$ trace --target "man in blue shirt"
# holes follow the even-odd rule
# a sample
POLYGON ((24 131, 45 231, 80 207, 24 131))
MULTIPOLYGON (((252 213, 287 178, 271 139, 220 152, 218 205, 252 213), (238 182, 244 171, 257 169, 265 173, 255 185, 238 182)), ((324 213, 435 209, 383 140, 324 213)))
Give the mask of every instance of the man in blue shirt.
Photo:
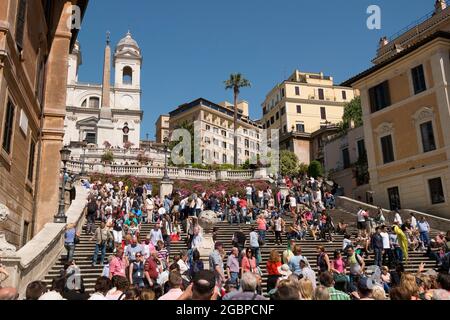
POLYGON ((302 269, 300 265, 300 261, 303 260, 308 264, 307 258, 303 256, 302 255, 302 250, 300 245, 295 245, 293 252, 294 256, 290 258, 289 262, 288 263, 289 266, 291 271, 299 277, 302 273, 302 269))
POLYGON ((419 230, 421 242, 422 242, 422 248, 424 249, 428 247, 429 243, 429 234, 430 228, 429 224, 424 216, 422 216, 420 220, 417 222, 417 226, 419 230))

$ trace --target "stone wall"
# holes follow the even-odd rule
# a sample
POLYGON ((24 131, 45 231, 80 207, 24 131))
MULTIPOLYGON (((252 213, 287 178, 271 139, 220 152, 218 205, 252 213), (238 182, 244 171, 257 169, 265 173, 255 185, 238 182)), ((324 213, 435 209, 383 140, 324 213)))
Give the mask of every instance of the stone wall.
MULTIPOLYGON (((426 218, 432 228, 439 231, 446 232, 450 229, 450 220, 425 213, 407 209, 403 210, 400 210, 400 214, 404 222, 405 221, 410 218, 411 213, 414 213, 416 219, 420 219, 423 215, 426 218)), ((358 211, 361 206, 364 209, 369 211, 372 215, 376 213, 378 209, 377 207, 345 197, 337 197, 336 202, 337 208, 347 211, 355 215, 358 211)), ((389 224, 392 224, 394 219, 394 214, 391 210, 383 209, 384 215, 389 224)))
MULTIPOLYGON (((13 255, 6 257, 1 257, 1 262, 7 269, 11 276, 1 285, 10 286, 17 288, 23 297, 27 286, 30 282, 43 279, 51 267, 57 260, 64 249, 64 231, 66 224, 47 223, 41 231, 28 243, 13 255)), ((81 186, 76 187, 77 196, 66 213, 68 222, 76 224, 78 231, 81 231, 82 225, 84 221, 84 213, 88 195, 88 191, 81 186)))

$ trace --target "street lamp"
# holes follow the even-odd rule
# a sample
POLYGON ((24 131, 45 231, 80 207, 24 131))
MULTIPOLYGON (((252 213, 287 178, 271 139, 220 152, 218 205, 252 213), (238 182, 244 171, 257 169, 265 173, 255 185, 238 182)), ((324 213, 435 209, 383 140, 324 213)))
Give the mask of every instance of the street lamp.
POLYGON ((54 223, 67 223, 67 218, 65 214, 65 177, 67 170, 66 164, 70 157, 71 151, 67 146, 64 146, 64 148, 60 150, 61 160, 63 163, 63 174, 61 183, 60 200, 58 212, 57 214, 54 218, 54 223))
POLYGON ((86 174, 85 171, 85 160, 86 156, 87 142, 88 141, 84 140, 82 146, 83 153, 82 166, 80 175, 83 176, 86 174))
POLYGON ((165 161, 164 174, 163 181, 169 181, 170 179, 168 173, 168 169, 167 156, 169 145, 169 140, 166 136, 163 141, 164 143, 164 147, 165 161))

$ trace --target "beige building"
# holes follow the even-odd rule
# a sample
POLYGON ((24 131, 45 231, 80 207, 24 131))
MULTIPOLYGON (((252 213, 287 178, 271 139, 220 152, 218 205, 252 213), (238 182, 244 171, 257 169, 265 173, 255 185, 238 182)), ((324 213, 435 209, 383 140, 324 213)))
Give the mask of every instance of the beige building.
MULTIPOLYGON (((182 105, 170 113, 170 131, 172 132, 186 122, 190 124, 196 125, 196 138, 200 143, 200 149, 202 156, 202 161, 206 163, 227 164, 233 164, 234 160, 234 110, 233 105, 227 102, 217 104, 202 98, 196 100, 182 105)), ((244 101, 238 104, 238 163, 243 164, 247 160, 256 159, 260 151, 261 144, 262 126, 257 122, 250 120, 248 116, 248 103, 244 101)))
POLYGON ((361 91, 365 138, 368 157, 371 189, 374 193, 375 204, 393 209, 400 208, 414 209, 450 218, 450 132, 448 128, 450 123, 449 81, 450 69, 450 33, 438 32, 414 44, 368 70, 347 81, 343 85, 352 85, 361 91))
POLYGON ((342 187, 343 187, 345 196, 366 201, 368 200, 366 192, 369 191, 367 170, 367 166, 363 164, 367 162, 367 158, 364 137, 364 128, 362 126, 348 130, 345 134, 338 134, 329 138, 324 147, 324 167, 328 178, 334 181, 342 187))
POLYGON ((345 104, 349 102, 355 97, 354 90, 348 87, 334 85, 333 78, 322 73, 306 73, 296 70, 288 79, 279 84, 269 92, 263 104, 263 128, 280 130, 280 148, 294 151, 302 163, 309 164, 311 160, 316 160, 315 154, 321 148, 322 133, 342 121, 345 104), (311 135, 317 131, 321 137, 317 141, 317 146, 311 146, 311 135))
POLYGON ((68 23, 71 19, 71 5, 78 5, 83 16, 88 0, 68 1, 57 0, 53 1, 1 0, 0 5, 0 168, 0 206, 6 206, 9 212, 6 222, 0 222, 0 232, 5 233, 7 241, 18 247, 22 246, 48 222, 52 222, 58 206, 60 179, 60 152, 64 131, 65 105, 68 55, 76 40, 78 29, 69 29, 68 23))
POLYGON ((169 138, 170 128, 170 116, 168 115, 161 115, 158 119, 155 125, 156 127, 156 143, 162 144, 165 138, 169 138))

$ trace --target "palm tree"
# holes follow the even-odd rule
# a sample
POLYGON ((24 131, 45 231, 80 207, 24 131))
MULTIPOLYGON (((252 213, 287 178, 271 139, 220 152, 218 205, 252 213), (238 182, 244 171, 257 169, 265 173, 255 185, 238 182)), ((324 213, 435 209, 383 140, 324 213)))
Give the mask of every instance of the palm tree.
POLYGON ((240 72, 235 74, 231 74, 229 79, 224 82, 226 91, 232 89, 234 93, 234 166, 236 170, 238 166, 238 140, 237 131, 238 123, 237 125, 238 115, 238 111, 237 106, 238 102, 238 98, 241 88, 247 87, 251 87, 250 81, 244 78, 244 77, 240 72))

